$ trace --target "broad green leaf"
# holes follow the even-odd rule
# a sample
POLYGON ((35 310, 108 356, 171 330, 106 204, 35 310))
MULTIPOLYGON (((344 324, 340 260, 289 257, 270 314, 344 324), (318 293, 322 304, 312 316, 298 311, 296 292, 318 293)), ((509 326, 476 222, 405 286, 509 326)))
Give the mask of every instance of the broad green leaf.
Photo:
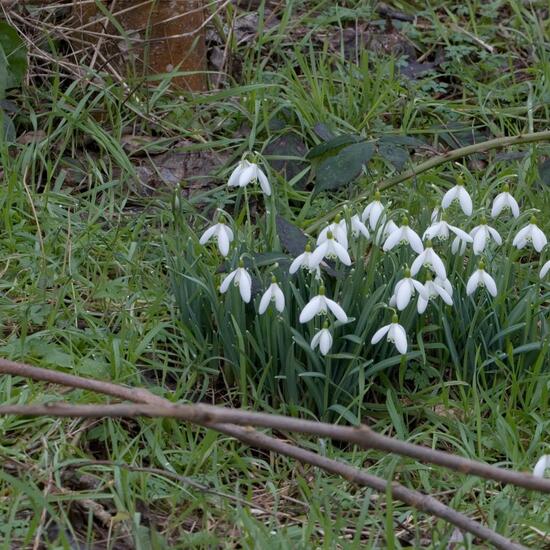
POLYGON ((306 156, 309 160, 320 157, 327 154, 336 152, 343 147, 347 145, 359 142, 362 138, 360 136, 349 134, 341 135, 324 142, 310 149, 306 156))
POLYGON ((292 223, 281 216, 277 214, 276 223, 277 233, 283 248, 287 250, 293 257, 295 257, 303 253, 308 240, 307 235, 300 229, 292 223))
POLYGON ((315 191, 318 192, 332 189, 336 189, 353 181, 360 175, 363 166, 370 160, 374 153, 374 144, 367 142, 362 142, 349 145, 334 155, 323 160, 316 168, 316 178, 315 191))
POLYGON ((27 69, 27 55, 24 43, 14 28, 5 21, 0 21, 0 47, 2 51, 0 55, 0 93, 1 95, 2 84, 1 80, 3 76, 1 65, 6 62, 7 74, 5 84, 5 89, 19 86, 22 82, 27 69))
POLYGON ((385 160, 391 163, 397 170, 401 170, 407 162, 409 158, 409 154, 407 150, 402 146, 384 142, 380 142, 378 147, 378 151, 381 157, 385 160))
POLYGON ((0 108, 0 143, 4 142, 11 143, 15 142, 16 138, 16 131, 13 123, 11 119, 5 111, 0 108))

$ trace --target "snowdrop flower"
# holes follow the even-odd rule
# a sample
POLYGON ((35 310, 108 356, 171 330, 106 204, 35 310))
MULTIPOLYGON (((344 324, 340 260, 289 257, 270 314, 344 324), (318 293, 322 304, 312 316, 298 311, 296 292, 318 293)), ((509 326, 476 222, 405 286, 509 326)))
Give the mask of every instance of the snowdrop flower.
POLYGON ((303 309, 299 318, 300 323, 305 323, 311 320, 315 315, 326 314, 329 309, 338 320, 344 323, 348 321, 348 318, 345 312, 339 304, 325 296, 325 289, 322 285, 319 290, 319 294, 310 300, 303 309))
POLYGON ((409 227, 407 218, 403 218, 402 225, 389 234, 383 246, 383 251, 388 251, 392 249, 397 245, 402 244, 409 244, 413 250, 419 254, 424 250, 424 248, 421 240, 417 233, 409 227))
POLYGON ((380 246, 387 238, 390 234, 399 229, 393 220, 387 220, 389 221, 383 220, 383 224, 379 226, 377 230, 373 240, 376 245, 380 246))
POLYGON ((292 274, 296 273, 300 269, 305 269, 311 272, 315 272, 317 278, 320 278, 320 266, 312 267, 311 264, 311 244, 307 243, 304 252, 294 259, 289 268, 289 273, 292 274))
POLYGON ((310 345, 313 351, 318 345, 320 351, 322 355, 326 355, 332 346, 333 342, 333 338, 328 327, 328 322, 325 322, 322 329, 314 335, 310 345))
POLYGON ((467 233, 459 228, 448 224, 445 220, 441 220, 432 224, 423 234, 423 239, 433 240, 434 238, 438 238, 440 240, 447 240, 449 237, 451 232, 455 234, 460 240, 467 242, 472 242, 472 237, 467 233))
POLYGON ((215 238, 220 252, 224 257, 228 255, 230 244, 234 238, 233 232, 230 227, 225 224, 220 222, 207 229, 200 238, 199 243, 202 245, 206 244, 211 238, 215 238))
POLYGON ((267 309, 270 303, 274 301, 276 309, 280 312, 283 312, 285 305, 285 298, 283 293, 276 281, 276 279, 273 275, 271 284, 268 288, 263 295, 260 301, 259 310, 259 314, 262 315, 267 309))
POLYGON ((512 214, 515 218, 519 217, 520 213, 519 207, 517 202, 513 196, 509 192, 509 187, 506 183, 503 188, 503 192, 502 192, 495 197, 492 208, 491 215, 494 218, 498 216, 503 210, 507 209, 511 210, 512 214))
POLYGON ((447 277, 446 270, 443 262, 437 253, 433 250, 431 241, 428 241, 426 247, 417 257, 411 265, 411 271, 412 275, 416 275, 420 270, 422 266, 430 268, 436 275, 442 279, 446 279, 447 277))
POLYGON ((244 263, 241 259, 239 262, 239 267, 227 275, 222 282, 220 288, 220 292, 224 293, 228 290, 231 283, 232 282, 239 287, 240 294, 244 302, 250 302, 252 281, 250 276, 244 267, 244 263))
POLYGON ((467 235, 469 240, 463 240, 458 234, 454 239, 451 246, 451 250, 452 254, 464 255, 466 250, 468 242, 474 242, 470 235, 467 235))
POLYGON ((532 216, 530 223, 519 231, 516 235, 513 241, 513 245, 520 249, 524 248, 527 244, 532 243, 537 252, 541 252, 544 247, 547 243, 547 239, 544 233, 540 230, 536 224, 536 218, 532 216))
POLYGON ((447 305, 453 305, 451 294, 442 286, 446 283, 440 284, 441 279, 432 280, 429 276, 424 285, 424 292, 419 295, 417 303, 417 310, 419 314, 425 313, 429 300, 440 296, 447 305))
POLYGON ((537 462, 533 471, 533 476, 543 478, 545 474, 546 469, 550 468, 550 455, 542 455, 537 462))
POLYGON ((380 200, 380 192, 376 191, 373 201, 366 206, 361 216, 363 223, 368 219, 371 230, 375 230, 384 211, 384 207, 380 200))
POLYGON ((371 236, 367 228, 358 215, 353 215, 350 221, 351 223, 351 233, 353 237, 357 237, 361 234, 367 239, 371 236))
POLYGON ((450 282, 446 277, 446 279, 442 279, 442 278, 436 276, 433 283, 441 287, 452 297, 453 293, 453 288, 450 282))
POLYGON ((394 343, 399 353, 404 354, 407 352, 407 338, 405 330, 398 322, 398 316, 394 314, 391 323, 379 329, 372 338, 371 344, 377 344, 385 335, 387 340, 388 341, 394 343))
POLYGON ((474 254, 479 255, 484 251, 486 245, 492 238, 498 246, 502 244, 502 239, 498 231, 488 225, 486 219, 482 217, 481 224, 473 228, 470 233, 473 240, 473 248, 474 254))
POLYGON ((417 290, 419 294, 424 294, 424 286, 418 281, 412 278, 411 275, 410 269, 406 268, 404 274, 404 278, 397 282, 395 286, 393 295, 390 300, 389 305, 392 307, 397 306, 397 310, 404 310, 407 306, 417 290))
POLYGON ((228 187, 246 187, 249 183, 259 181, 261 188, 265 195, 270 196, 271 194, 271 188, 268 180, 265 174, 257 164, 252 163, 243 158, 232 172, 228 181, 228 187))
POLYGON ((340 219, 340 215, 337 215, 334 222, 322 230, 318 237, 317 241, 317 245, 320 245, 328 239, 328 234, 329 232, 333 234, 335 240, 343 247, 347 250, 348 246, 347 227, 345 219, 340 219))
POLYGON ((310 268, 317 268, 324 258, 332 259, 337 258, 345 265, 350 266, 351 264, 351 259, 347 251, 339 242, 335 240, 331 231, 328 231, 326 240, 320 244, 310 256, 310 268))
POLYGON ((436 206, 432 211, 430 217, 431 223, 434 224, 440 220, 441 210, 440 208, 436 206))
POLYGON ((459 183, 446 192, 442 200, 441 204, 443 209, 447 209, 456 199, 458 201, 465 215, 469 216, 472 214, 473 208, 472 200, 469 194, 466 190, 463 184, 460 181, 459 183))
POLYGON ((478 287, 486 287, 488 292, 491 296, 496 297, 497 293, 497 289, 495 281, 484 269, 484 263, 480 262, 477 270, 472 274, 468 280, 466 290, 468 296, 474 293, 478 287))
POLYGON ((544 279, 550 270, 550 260, 543 265, 543 266, 540 271, 540 279, 544 279))

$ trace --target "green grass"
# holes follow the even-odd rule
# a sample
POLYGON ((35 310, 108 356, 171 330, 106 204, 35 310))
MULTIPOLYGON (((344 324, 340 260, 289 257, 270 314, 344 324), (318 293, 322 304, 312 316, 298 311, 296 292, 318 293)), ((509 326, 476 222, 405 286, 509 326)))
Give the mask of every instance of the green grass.
MULTIPOLYGON (((172 259, 182 261, 183 251, 198 254, 185 226, 200 234, 215 206, 231 210, 236 197, 222 185, 235 161, 247 150, 263 151, 269 140, 290 131, 310 147, 321 141, 312 128, 321 122, 336 133, 358 133, 370 139, 391 132, 420 137, 430 144, 463 144, 463 134, 450 135, 445 126, 454 123, 496 136, 548 129, 550 68, 547 22, 536 13, 544 4, 499 0, 461 4, 433 2, 420 6, 422 26, 394 22, 421 54, 445 56, 441 70, 411 81, 398 74, 403 60, 363 50, 353 64, 341 62, 339 29, 372 17, 383 34, 386 24, 365 2, 288 2, 280 16, 281 23, 235 51, 243 74, 221 91, 182 100, 165 93, 166 82, 146 96, 138 86, 140 102, 125 99, 124 89, 112 82, 101 88, 52 76, 43 86, 28 86, 12 95, 20 111, 15 121, 19 132, 44 130, 42 141, 1 147, 0 217, 2 356, 50 368, 152 389, 174 401, 208 401, 307 416, 316 414, 306 391, 292 399, 266 397, 273 380, 259 372, 247 379, 232 374, 192 326, 182 323, 172 286, 172 259), (157 138, 143 147, 150 155, 185 138, 193 142, 189 149, 214 150, 228 158, 218 177, 220 188, 192 194, 174 217, 172 188, 146 193, 136 181, 136 159, 120 143, 129 131, 157 138), (493 55, 459 29, 467 31, 496 49, 493 55)), ((164 420, 86 420, 0 418, 0 549, 31 548, 37 538, 48 548, 69 548, 74 538, 112 548, 391 548, 445 548, 453 529, 401 504, 272 454, 253 450, 212 432, 164 420), (166 474, 124 469, 119 464, 166 470, 166 474), (101 512, 111 515, 111 524, 101 524, 101 512), (190 485, 181 475, 209 489, 190 485), (89 463, 110 460, 111 465, 89 463)), ((434 353, 428 363, 383 368, 361 381, 362 404, 354 412, 382 433, 507 467, 528 471, 550 447, 548 403, 550 362, 547 350, 532 361, 520 354, 494 360, 488 372, 484 350, 465 340, 456 345, 470 349, 467 373, 461 371, 448 355, 434 353)), ((454 508, 535 549, 549 545, 550 504, 542 496, 379 453, 291 435, 300 444, 435 495, 454 508)), ((539 223, 550 235, 550 190, 540 182, 539 165, 550 153, 550 144, 521 147, 522 158, 488 157, 436 169, 385 194, 385 199, 416 214, 461 172, 476 190, 479 204, 487 203, 504 181, 510 180, 518 197, 540 210, 539 223)), ((273 174, 279 212, 305 228, 341 200, 363 192, 373 180, 395 173, 391 165, 377 157, 361 180, 349 189, 314 196, 273 174)), ((60 400, 97 404, 104 399, 79 390, 67 393, 43 384, 1 377, 0 392, 4 404, 60 400)), ((547 286, 536 296, 541 308, 537 328, 549 323, 547 286)), ((200 275, 215 278, 216 256, 209 256, 200 275)), ((413 2, 391 2, 393 8, 417 14, 413 2)), ((417 154, 418 162, 434 155, 427 147, 417 154)), ((466 320, 472 311, 466 304, 459 317, 466 320)), ((479 548, 466 536, 464 548, 479 548)), ((194 184, 182 181, 184 192, 194 184)))

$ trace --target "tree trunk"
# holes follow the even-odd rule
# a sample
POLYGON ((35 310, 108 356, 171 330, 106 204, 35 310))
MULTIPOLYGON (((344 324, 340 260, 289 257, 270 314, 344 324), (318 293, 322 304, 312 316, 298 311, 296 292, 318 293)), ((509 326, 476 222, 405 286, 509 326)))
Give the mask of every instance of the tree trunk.
MULTIPOLYGON (((171 79, 172 85, 190 91, 201 91, 207 88, 205 69, 206 62, 203 0, 100 0, 103 5, 100 9, 96 5, 75 3, 73 9, 81 28, 81 38, 87 44, 89 49, 99 49, 104 64, 109 64, 127 78, 130 86, 148 78, 154 83, 162 79, 152 76, 175 72, 184 74, 178 74, 171 79)), ((96 65, 102 64, 100 59, 96 65)))

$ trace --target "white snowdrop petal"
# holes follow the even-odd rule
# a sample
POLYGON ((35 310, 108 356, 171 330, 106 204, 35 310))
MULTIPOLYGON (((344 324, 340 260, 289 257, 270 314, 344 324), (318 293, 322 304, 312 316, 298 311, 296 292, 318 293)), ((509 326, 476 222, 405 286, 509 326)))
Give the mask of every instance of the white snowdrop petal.
POLYGON ((272 295, 272 290, 270 286, 263 294, 260 302, 258 311, 261 316, 267 309, 271 301, 272 295))
POLYGON ((408 227, 407 226, 405 233, 407 239, 412 249, 417 253, 423 252, 424 248, 422 241, 418 235, 415 231, 408 227))
POLYGON ((388 332, 390 328, 390 325, 386 325, 378 330, 379 331, 376 331, 371 340, 371 344, 375 344, 379 342, 388 332))
POLYGON ((210 239, 212 236, 216 234, 217 230, 217 226, 216 225, 209 228, 204 232, 200 238, 199 243, 202 245, 206 244, 210 239))
POLYGON ((480 275, 479 271, 481 270, 476 270, 470 277, 467 283, 467 285, 466 289, 467 295, 470 295, 474 293, 479 285, 480 281, 480 275))
POLYGON ((468 243, 469 243, 473 242, 473 238, 466 232, 459 228, 454 226, 448 226, 459 239, 468 243))
POLYGON ((230 242, 227 234, 222 227, 218 233, 218 247, 220 251, 220 252, 224 257, 228 255, 230 244, 230 242))
POLYGON ((240 161, 237 166, 232 172, 228 181, 228 186, 230 187, 237 186, 238 184, 240 175, 244 168, 242 163, 240 161))
POLYGON ((402 237, 402 232, 399 228, 391 232, 387 238, 383 246, 383 251, 388 251, 392 249, 401 241, 402 237))
POLYGON ((251 289, 252 283, 250 275, 246 272, 244 268, 240 268, 241 270, 238 275, 239 276, 239 280, 238 284, 241 297, 245 303, 250 302, 251 296, 251 289))
POLYGON ((348 253, 344 247, 339 243, 335 241, 334 240, 333 247, 333 248, 337 256, 344 265, 350 266, 352 262, 350 257, 348 253))
POLYGON ((514 218, 518 218, 520 214, 519 206, 515 198, 510 195, 509 198, 509 204, 512 214, 514 218))
POLYGON ((347 322, 348 318, 345 312, 341 306, 337 303, 331 299, 325 298, 327 306, 337 319, 342 322, 347 322))
POLYGON ((327 354, 332 346, 333 339, 328 329, 323 329, 320 331, 319 348, 323 355, 327 354))
POLYGON ((438 285, 434 285, 436 290, 438 294, 443 300, 447 305, 453 305, 453 301, 451 296, 450 295, 443 287, 438 285))
POLYGON ((304 261, 306 258, 306 253, 304 252, 294 259, 289 268, 289 273, 292 274, 296 273, 302 266, 304 261))
POLYGON ((469 194, 464 187, 460 186, 460 189, 458 195, 459 202, 464 213, 468 216, 472 215, 473 210, 473 206, 471 198, 469 194))
POLYGON ((446 269, 443 262, 438 255, 434 252, 431 259, 432 265, 435 272, 437 276, 443 279, 445 279, 447 275, 446 273, 446 269))
POLYGON ((426 254, 425 253, 421 253, 413 262, 410 270, 412 275, 416 275, 420 270, 424 263, 426 254))
POLYGON ((458 191, 457 187, 455 186, 446 192, 444 195, 441 203, 443 208, 446 209, 450 206, 455 199, 456 199, 458 191))
POLYGON ((502 240, 501 236, 498 231, 491 227, 487 227, 487 229, 489 232, 491 236, 497 245, 501 245, 502 244, 502 240))
POLYGON ((506 204, 506 196, 504 193, 500 193, 500 194, 496 196, 493 202, 491 213, 491 216, 494 218, 498 216, 501 213, 504 208, 506 204))
POLYGON ((285 298, 284 294, 278 285, 275 285, 274 289, 273 290, 273 295, 275 299, 275 304, 276 308, 279 312, 283 312, 285 305, 285 298))
POLYGON ((392 323, 393 327, 389 330, 393 330, 393 339, 396 347, 400 354, 405 354, 407 351, 407 338, 406 333, 403 327, 396 323, 392 323))
POLYGON ((264 172, 258 166, 257 171, 257 176, 262 190, 266 196, 270 196, 271 194, 271 187, 267 178, 264 172))
POLYGON ((411 285, 405 283, 407 282, 403 280, 404 284, 399 285, 399 289, 396 289, 396 304, 398 309, 401 310, 405 309, 409 303, 412 296, 412 289, 411 285))
POLYGON ((311 349, 314 350, 317 346, 321 337, 322 333, 323 332, 319 331, 313 337, 310 344, 311 349))
POLYGON ((320 296, 316 296, 310 300, 303 309, 300 315, 299 320, 300 323, 305 323, 309 321, 319 313, 321 309, 323 303, 320 296))
POLYGON ((487 234, 484 228, 480 228, 475 234, 473 238, 473 248, 474 254, 478 255, 482 253, 485 247, 487 238, 487 234))
POLYGON ((540 277, 541 279, 545 278, 548 273, 550 270, 550 260, 546 262, 541 269, 540 273, 540 277))
POLYGON ((311 254, 309 260, 309 264, 312 269, 318 267, 321 262, 324 258, 328 250, 329 246, 328 241, 325 241, 314 250, 311 254))
POLYGON ((422 315, 425 311, 429 302, 428 298, 422 295, 419 295, 417 303, 417 312, 422 315))
POLYGON ((225 293, 228 289, 231 283, 232 282, 236 275, 236 270, 227 275, 223 280, 220 286, 220 291, 221 293, 225 293))
POLYGON ((249 184, 256 176, 257 168, 255 164, 250 164, 245 168, 243 169, 239 176, 238 181, 238 186, 243 187, 249 184))
POLYGON ((536 464, 533 471, 533 476, 543 478, 545 474, 546 469, 550 468, 550 455, 544 455, 539 458, 536 464))
POLYGON ((482 282, 492 296, 495 297, 497 296, 497 288, 496 284, 494 280, 489 274, 484 271, 480 274, 482 282))
POLYGON ((538 227, 533 225, 532 236, 533 246, 537 252, 541 252, 544 247, 547 243, 547 239, 544 233, 538 227))
POLYGON ((519 230, 519 231, 516 235, 513 240, 513 246, 515 246, 519 249, 521 249, 526 245, 528 236, 530 233, 530 228, 531 227, 527 226, 519 230))

